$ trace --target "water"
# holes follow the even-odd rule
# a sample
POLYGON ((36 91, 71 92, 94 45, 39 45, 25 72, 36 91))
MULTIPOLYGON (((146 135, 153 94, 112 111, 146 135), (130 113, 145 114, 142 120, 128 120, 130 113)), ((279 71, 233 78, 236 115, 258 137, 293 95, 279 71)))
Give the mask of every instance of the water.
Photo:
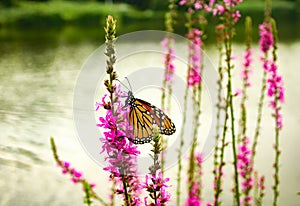
MULTIPOLYGON (((61 175, 52 157, 49 141, 50 135, 55 138, 61 158, 68 161, 79 170, 83 171, 86 178, 101 185, 95 189, 103 198, 107 199, 107 188, 101 186, 107 182, 107 175, 85 152, 77 138, 74 129, 72 113, 73 97, 73 91, 81 66, 89 55, 95 50, 100 43, 93 41, 81 40, 77 42, 60 39, 47 39, 47 36, 43 35, 37 39, 13 40, 1 41, 0 52, 0 132, 0 189, 0 205, 82 205, 82 199, 83 195, 80 186, 75 186, 65 177, 61 175)), ((300 88, 296 86, 300 79, 300 66, 296 63, 300 53, 300 41, 279 44, 279 62, 281 71, 285 78, 286 96, 286 103, 283 109, 285 119, 283 131, 281 137, 281 146, 282 152, 280 168, 281 182, 280 205, 289 205, 294 206, 299 205, 300 199, 296 194, 300 189, 300 181, 299 150, 300 140, 298 136, 300 131, 299 127, 300 119, 299 96, 300 88)), ((257 165, 260 171, 267 176, 267 186, 272 185, 272 127, 269 122, 273 123, 271 118, 265 117, 263 125, 262 136, 258 148, 258 158, 257 165)), ((250 111, 249 115, 251 119, 255 119, 255 109, 260 75, 257 62, 254 71, 254 88, 250 92, 249 107, 250 111)), ((205 181, 204 196, 209 199, 211 195, 210 185, 211 175, 205 181)), ((215 51, 213 46, 208 46, 208 54, 215 65, 217 64, 215 51)), ((229 191, 224 191, 226 201, 225 205, 231 205, 230 184, 225 184, 229 191)), ((265 205, 271 205, 272 196, 270 186, 266 192, 265 205)), ((210 173, 212 157, 205 162, 205 173, 210 173)), ((176 174, 176 167, 168 170, 167 174, 174 179, 176 174)), ((235 45, 237 56, 242 49, 244 45, 235 45)), ((235 73, 236 86, 238 84, 239 74, 235 73)), ((135 59, 139 64, 143 63, 144 59, 135 59)), ((175 180, 171 189, 175 190, 175 180)), ((249 127, 254 128, 253 120, 249 127)), ((227 173, 226 177, 231 178, 231 174, 227 173)), ((266 109, 265 114, 271 113, 266 109)), ((230 166, 226 171, 230 172, 230 166)))

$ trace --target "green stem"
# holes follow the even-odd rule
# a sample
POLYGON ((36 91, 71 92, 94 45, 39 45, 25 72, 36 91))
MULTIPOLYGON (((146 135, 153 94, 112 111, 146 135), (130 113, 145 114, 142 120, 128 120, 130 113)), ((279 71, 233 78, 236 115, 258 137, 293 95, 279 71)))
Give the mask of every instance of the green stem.
MULTIPOLYGON (((258 141, 258 138, 260 134, 261 124, 262 117, 262 113, 264 101, 266 88, 266 83, 267 73, 264 69, 261 84, 262 84, 260 96, 258 105, 258 109, 256 122, 255 133, 253 140, 252 149, 252 153, 251 160, 254 166, 255 157, 256 153, 256 149, 258 141)), ((266 57, 265 57, 266 59, 268 58, 266 57)))
POLYGON ((197 126, 197 119, 198 121, 197 115, 198 111, 197 113, 198 107, 197 109, 198 103, 197 105, 197 100, 196 95, 197 97, 197 91, 195 87, 193 89, 193 104, 195 108, 196 112, 194 112, 193 123, 194 124, 193 129, 194 127, 193 134, 193 138, 191 144, 191 148, 189 157, 189 161, 188 178, 188 192, 190 193, 192 189, 194 181, 194 173, 195 159, 194 157, 195 153, 195 149, 197 145, 197 138, 196 134, 198 129, 197 126))
MULTIPOLYGON (((277 206, 277 203, 279 195, 279 188, 278 190, 279 184, 279 158, 280 154, 279 145, 279 128, 277 127, 276 118, 275 119, 275 147, 274 145, 275 153, 275 160, 274 167, 275 171, 274 178, 273 195, 273 206, 277 206)), ((275 106, 277 104, 276 101, 278 101, 277 99, 275 102, 275 106)))
MULTIPOLYGON (((188 77, 190 66, 189 67, 190 63, 188 59, 187 81, 186 87, 185 91, 184 102, 184 105, 183 116, 181 133, 180 134, 180 144, 178 154, 178 166, 177 181, 176 198, 176 202, 177 206, 181 205, 180 204, 180 198, 181 182, 181 178, 182 164, 181 160, 182 156, 182 150, 184 143, 183 137, 185 129, 186 119, 187 105, 187 101, 189 90, 188 81, 188 77)), ((189 33, 191 29, 191 15, 190 13, 186 13, 186 27, 188 30, 189 33)), ((190 50, 188 50, 188 56, 190 56, 190 50)))
MULTIPOLYGON (((214 152, 214 168, 213 172, 214 176, 214 183, 216 186, 216 188, 214 190, 214 195, 215 199, 216 201, 219 195, 218 193, 220 192, 221 185, 218 184, 218 168, 220 167, 221 163, 218 162, 219 156, 219 154, 218 154, 221 150, 218 145, 218 142, 220 138, 219 130, 221 127, 220 117, 222 108, 222 104, 223 100, 222 95, 222 83, 223 81, 222 64, 223 55, 222 50, 222 44, 218 42, 217 46, 219 53, 218 72, 220 76, 219 80, 217 81, 218 89, 218 102, 216 106, 217 108, 217 112, 216 117, 217 119, 216 134, 215 138, 216 144, 214 152), (218 187, 218 191, 217 189, 218 187)), ((215 205, 218 203, 215 201, 215 205)))
POLYGON ((258 174, 255 170, 254 174, 254 178, 253 176, 254 180, 254 200, 255 206, 259 206, 260 205, 259 202, 259 185, 258 174))
MULTIPOLYGON (((125 198, 125 204, 126 206, 130 205, 129 202, 129 198, 127 188, 127 184, 125 179, 125 175, 123 174, 121 174, 121 175, 123 186, 125 198)), ((124 173, 124 170, 123 171, 124 173)))
POLYGON ((232 67, 231 63, 232 47, 232 40, 233 34, 232 21, 233 23, 232 16, 233 12, 232 10, 232 6, 230 6, 230 12, 228 27, 228 31, 225 40, 226 58, 227 66, 228 80, 227 89, 229 100, 229 105, 231 120, 231 128, 232 142, 233 162, 234 170, 235 190, 235 194, 236 202, 237 206, 241 205, 240 204, 239 181, 238 175, 237 160, 236 144, 235 129, 235 124, 234 107, 233 103, 232 84, 232 77, 231 73, 232 67))
MULTIPOLYGON (((274 99, 275 104, 274 107, 279 111, 276 111, 274 115, 275 125, 275 147, 274 145, 275 153, 275 158, 274 169, 275 169, 274 173, 274 178, 273 195, 274 193, 273 202, 273 206, 277 206, 277 202, 279 197, 279 188, 278 190, 279 184, 279 159, 280 155, 279 142, 279 136, 280 130, 279 126, 277 122, 277 112, 279 112, 280 108, 279 104, 279 100, 280 92, 276 86, 276 88, 274 99)), ((276 55, 277 50, 277 46, 278 36, 277 32, 276 23, 274 19, 271 19, 272 30, 274 41, 272 54, 273 56, 273 62, 275 63, 277 59, 277 53, 276 55)))
POLYGON ((188 95, 188 84, 186 84, 186 86, 184 98, 183 118, 182 123, 182 127, 180 135, 180 143, 178 151, 178 163, 177 180, 176 197, 176 205, 179 206, 180 206, 181 181, 182 162, 181 160, 182 158, 182 149, 184 145, 184 141, 183 138, 184 134, 184 130, 186 122, 187 101, 188 95))
MULTIPOLYGON (((240 132, 238 136, 239 143, 244 141, 246 137, 247 127, 247 120, 246 101, 248 97, 247 95, 248 81, 247 83, 248 79, 247 78, 243 78, 242 97, 240 106, 241 108, 240 121, 240 132)), ((251 17, 247 16, 245 22, 246 43, 246 52, 248 52, 249 53, 251 49, 252 35, 252 22, 251 17)), ((247 67, 243 69, 245 69, 246 75, 249 75, 250 72, 249 67, 247 67)))
MULTIPOLYGON (((153 161, 153 166, 152 166, 149 168, 150 172, 150 174, 155 176, 157 175, 157 171, 162 167, 160 167, 159 156, 162 151, 161 138, 157 131, 154 132, 153 145, 153 149, 151 150, 153 153, 153 157, 152 155, 153 161)), ((150 197, 154 199, 155 205, 158 205, 157 200, 160 194, 157 195, 157 192, 161 193, 159 191, 155 190, 150 193, 153 193, 153 198, 150 194, 150 197)))
MULTIPOLYGON (((189 172, 189 178, 188 176, 189 184, 189 192, 191 192, 193 185, 195 181, 194 179, 195 163, 195 150, 197 146, 197 140, 198 130, 200 126, 200 122, 201 108, 201 102, 202 86, 201 82, 199 82, 198 87, 194 86, 193 91, 193 103, 195 107, 194 118, 193 117, 194 123, 193 138, 192 142, 191 146, 192 145, 190 153, 189 172)), ((202 70, 201 72, 200 76, 202 74, 202 70)))
POLYGON ((90 185, 86 183, 83 183, 84 191, 86 196, 85 197, 85 201, 84 202, 89 206, 92 204, 91 197, 90 193, 91 189, 90 185))
POLYGON ((228 101, 226 101, 225 114, 225 118, 223 128, 222 138, 221 142, 220 155, 219 167, 216 173, 217 173, 216 178, 216 187, 215 192, 214 205, 217 206, 218 206, 220 202, 219 203, 219 198, 222 191, 221 187, 221 183, 223 172, 223 166, 225 165, 224 158, 224 151, 226 146, 225 142, 227 131, 227 124, 229 116, 228 113, 228 101))
MULTIPOLYGON (((231 119, 232 146, 233 154, 233 161, 234 169, 235 177, 234 175, 235 182, 235 186, 236 202, 238 206, 240 205, 239 183, 238 175, 237 162, 237 160, 236 144, 235 131, 235 122, 234 113, 233 102, 232 85, 231 78, 232 80, 231 72, 231 68, 230 61, 229 59, 228 66, 228 84, 229 100, 229 104, 231 119)), ((231 53, 231 48, 230 50, 230 55, 231 53)), ((230 58, 231 54, 229 57, 230 58)))
MULTIPOLYGON (((262 201, 265 194, 264 195, 264 190, 262 186, 259 188, 259 201, 258 201, 260 206, 262 205, 262 201)), ((265 182, 260 180, 260 184, 263 185, 264 183, 265 182)))

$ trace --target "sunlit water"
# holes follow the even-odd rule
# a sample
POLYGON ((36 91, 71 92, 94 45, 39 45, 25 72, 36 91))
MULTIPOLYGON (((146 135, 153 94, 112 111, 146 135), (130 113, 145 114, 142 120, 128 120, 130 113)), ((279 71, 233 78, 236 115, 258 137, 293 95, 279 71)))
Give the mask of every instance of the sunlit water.
MULTIPOLYGON (((8 44, 3 43, 0 47, 0 120, 0 195, 0 205, 83 205, 83 195, 80 186, 75 186, 65 177, 61 174, 52 157, 49 141, 50 135, 55 138, 61 158, 68 161, 79 170, 83 171, 86 178, 99 185, 95 190, 106 200, 108 196, 108 187, 106 183, 108 175, 88 156, 78 140, 74 129, 72 113, 73 89, 81 67, 85 60, 98 46, 91 43, 70 44, 62 41, 58 44, 44 48, 34 44, 8 44)), ((284 115, 284 128, 280 138, 282 153, 280 160, 280 174, 281 178, 280 191, 280 205, 298 206, 300 198, 295 194, 300 191, 300 180, 299 147, 300 143, 299 132, 300 116, 299 97, 300 67, 298 63, 300 51, 300 41, 291 43, 279 45, 279 57, 280 71, 284 76, 286 91, 286 103, 283 109, 284 115)), ((257 161, 257 167, 262 174, 266 175, 267 193, 263 205, 270 205, 272 200, 272 167, 274 153, 272 149, 273 141, 273 121, 270 116, 270 110, 266 107, 264 111, 262 133, 258 148, 257 161)), ((253 87, 250 91, 248 108, 249 128, 253 129, 255 121, 257 100, 260 89, 260 82, 261 68, 258 60, 256 60, 253 77, 253 87)), ((212 156, 204 164, 204 171, 206 175, 204 181, 205 188, 203 193, 205 201, 212 200, 212 185, 211 180, 212 156)), ((224 197, 225 205, 232 205, 231 182, 225 182, 224 197)), ((171 177, 171 191, 175 191, 176 166, 167 171, 167 175, 171 177)), ((213 63, 217 66, 217 55, 213 46, 209 46, 207 52, 213 63)), ((235 54, 240 58, 244 45, 235 45, 235 54)), ((233 174, 230 164, 225 171, 226 179, 231 179, 233 174)), ((235 87, 239 87, 239 71, 235 72, 235 87)), ((135 58, 136 64, 143 64, 144 58, 135 58)), ((225 159, 230 160, 231 150, 229 149, 225 159)), ((146 98, 147 94, 140 91, 141 97, 146 98)), ((186 187, 182 187, 183 195, 186 187)), ((187 177, 182 177, 184 183, 187 177)))

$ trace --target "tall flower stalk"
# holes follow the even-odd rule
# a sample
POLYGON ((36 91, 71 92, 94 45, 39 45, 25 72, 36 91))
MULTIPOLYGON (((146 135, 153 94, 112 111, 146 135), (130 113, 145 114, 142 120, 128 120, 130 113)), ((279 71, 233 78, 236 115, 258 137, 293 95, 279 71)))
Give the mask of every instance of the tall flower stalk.
POLYGON ((202 49, 201 51, 202 42, 201 38, 202 32, 198 29, 191 29, 187 36, 190 41, 189 49, 190 55, 189 54, 188 83, 189 87, 191 87, 193 92, 192 96, 193 96, 194 113, 193 120, 193 136, 191 144, 190 155, 188 171, 188 192, 190 197, 192 194, 193 187, 195 183, 195 150, 197 146, 197 141, 199 125, 200 114, 201 112, 200 108, 201 104, 201 88, 200 83, 201 85, 202 55, 202 49))
MULTIPOLYGON (((213 168, 214 181, 213 185, 214 191, 214 205, 217 205, 219 201, 219 196, 222 190, 222 182, 221 182, 223 174, 223 170, 222 169, 225 164, 224 159, 225 140, 226 139, 222 137, 221 146, 218 145, 220 137, 219 131, 222 126, 221 123, 221 111, 225 109, 225 104, 226 104, 224 99, 222 96, 222 82, 224 81, 223 68, 222 64, 224 53, 223 55, 224 30, 224 24, 220 24, 215 27, 216 35, 217 47, 219 55, 218 68, 218 70, 219 78, 217 82, 218 88, 218 101, 217 105, 215 105, 217 108, 217 112, 216 117, 217 119, 216 134, 215 138, 216 144, 214 151, 214 170, 213 168)), ((226 133, 226 127, 224 127, 222 131, 226 133)))
MULTIPOLYGON (((195 158, 195 151, 197 144, 198 130, 200 126, 201 103, 202 89, 202 84, 201 77, 203 70, 203 66, 202 53, 204 33, 205 27, 207 22, 205 16, 203 15, 203 11, 207 11, 211 8, 208 7, 212 4, 212 0, 208 5, 206 1, 198 0, 197 1, 191 0, 187 1, 183 0, 178 3, 182 6, 186 5, 187 9, 186 16, 187 21, 186 26, 188 31, 186 36, 189 40, 188 59, 187 82, 186 95, 188 95, 189 88, 193 89, 192 90, 192 96, 194 108, 193 125, 193 137, 191 143, 191 147, 189 156, 188 175, 188 198, 192 198, 194 191, 194 187, 196 183, 195 176, 196 161, 195 158)), ((202 197, 197 197, 200 199, 202 197)))
POLYGON ((113 183, 117 183, 116 193, 124 195, 124 205, 137 205, 141 202, 138 197, 140 192, 139 183, 136 172, 136 158, 139 153, 136 146, 128 139, 132 138, 132 129, 127 120, 127 114, 128 112, 124 107, 119 99, 123 94, 115 83, 117 76, 116 72, 114 70, 114 64, 116 60, 114 43, 116 28, 116 22, 112 16, 108 16, 105 29, 106 35, 106 49, 105 54, 107 57, 106 71, 110 79, 105 80, 104 84, 109 94, 109 101, 106 100, 107 94, 103 96, 101 103, 96 103, 96 111, 101 107, 107 110, 105 117, 100 117, 97 126, 105 129, 104 138, 99 139, 102 143, 102 153, 106 153, 106 159, 109 165, 103 169, 110 172, 110 177, 113 183))
POLYGON ((238 155, 237 157, 238 159, 237 163, 239 174, 242 179, 241 184, 241 190, 243 199, 242 200, 242 205, 249 206, 252 204, 252 198, 250 194, 253 184, 252 170, 253 170, 251 159, 252 152, 250 148, 249 147, 249 139, 247 138, 243 138, 242 142, 238 149, 239 149, 238 155))
POLYGON ((232 41, 234 34, 234 26, 241 16, 238 10, 235 9, 236 5, 242 2, 242 0, 224 0, 221 4, 216 4, 213 10, 213 15, 219 15, 223 16, 224 32, 224 39, 225 57, 227 76, 227 91, 225 111, 226 112, 225 117, 223 129, 222 140, 222 145, 220 153, 220 160, 216 183, 215 198, 215 205, 219 205, 219 196, 221 192, 221 184, 222 170, 224 165, 223 161, 224 153, 224 144, 227 132, 227 128, 228 120, 230 120, 231 135, 232 143, 233 160, 234 174, 234 182, 235 204, 240 206, 240 200, 239 181, 237 163, 237 154, 235 128, 235 120, 233 100, 234 95, 232 91, 232 71, 233 67, 232 60, 232 41))
POLYGON ((188 172, 188 193, 190 197, 193 189, 194 182, 195 164, 194 152, 197 145, 197 141, 198 129, 200 125, 199 121, 201 110, 200 111, 201 93, 201 74, 203 65, 202 64, 202 39, 203 33, 201 30, 206 22, 204 16, 201 15, 197 16, 200 11, 204 9, 204 5, 206 5, 204 1, 197 1, 189 0, 187 1, 183 0, 179 2, 179 6, 186 6, 186 21, 187 19, 186 27, 188 31, 186 36, 189 41, 188 58, 187 81, 187 85, 185 91, 184 104, 184 108, 183 127, 181 131, 180 138, 180 146, 178 155, 179 163, 178 167, 177 186, 177 205, 180 205, 180 197, 181 171, 182 167, 181 162, 181 151, 183 144, 183 138, 185 123, 186 119, 187 99, 189 92, 189 88, 191 88, 193 92, 193 103, 195 112, 193 118, 193 138, 191 144, 189 159, 188 172), (198 16, 201 20, 202 21, 197 21, 198 16))
POLYGON ((245 25, 246 35, 246 50, 244 55, 243 68, 241 73, 242 81, 241 103, 240 104, 241 109, 240 120, 240 125, 239 142, 238 165, 239 174, 241 179, 241 184, 240 182, 241 189, 242 205, 248 206, 252 204, 252 198, 250 194, 251 190, 253 186, 253 179, 252 175, 253 171, 252 152, 251 148, 249 146, 250 140, 247 136, 246 132, 247 126, 247 112, 245 103, 247 99, 247 89, 251 86, 250 75, 252 71, 251 65, 252 59, 252 54, 253 52, 251 47, 252 35, 252 25, 250 17, 246 17, 245 25))
POLYGON ((93 203, 92 199, 96 200, 100 203, 105 206, 109 206, 108 205, 100 196, 98 196, 94 190, 95 184, 93 183, 89 183, 83 176, 82 172, 80 172, 74 168, 73 168, 69 162, 63 161, 59 158, 57 151, 56 145, 54 140, 51 136, 50 140, 52 152, 55 160, 58 166, 62 169, 62 173, 67 176, 67 174, 71 177, 71 181, 75 184, 81 184, 83 190, 85 194, 84 201, 85 204, 89 206, 93 203))
POLYGON ((159 155, 162 151, 161 138, 157 131, 155 131, 155 132, 152 145, 153 147, 151 151, 152 152, 151 156, 153 160, 153 165, 149 167, 149 175, 146 175, 146 179, 142 186, 148 192, 149 196, 145 197, 144 200, 144 204, 147 206, 166 206, 167 204, 170 200, 171 194, 167 192, 166 188, 170 187, 166 184, 169 180, 169 178, 164 178, 161 171, 159 171, 161 168, 159 160, 159 155), (150 197, 150 204, 148 198, 148 197, 150 197))
MULTIPOLYGON (((165 54, 164 55, 164 64, 165 70, 164 74, 163 85, 161 103, 161 108, 166 111, 170 112, 171 108, 172 87, 172 83, 173 77, 175 71, 175 67, 174 60, 175 60, 174 41, 170 34, 174 32, 174 28, 173 28, 176 22, 177 12, 176 13, 177 7, 175 0, 169 0, 169 9, 165 16, 165 25, 167 33, 166 37, 162 40, 161 44, 166 50, 165 54), (166 91, 169 91, 168 96, 166 92, 166 91)), ((162 136, 161 135, 162 141, 162 149, 163 149, 161 153, 161 169, 163 175, 164 173, 164 169, 165 159, 164 159, 166 151, 167 144, 167 139, 162 136)))
POLYGON ((257 141, 258 140, 261 121, 263 101, 266 91, 271 100, 269 105, 273 111, 273 115, 275 122, 275 141, 274 148, 275 152, 274 169, 273 201, 273 205, 276 206, 278 201, 279 193, 279 158, 280 154, 279 143, 279 135, 283 125, 282 120, 281 106, 284 101, 284 90, 282 77, 278 73, 278 67, 276 63, 277 59, 277 30, 275 21, 271 17, 271 0, 267 0, 266 3, 265 15, 265 19, 263 23, 259 26, 260 32, 260 49, 262 53, 261 59, 263 64, 263 72, 262 87, 261 96, 259 104, 257 123, 253 146, 252 145, 253 155, 253 161, 255 156, 257 141), (272 57, 269 57, 271 52, 272 57))
POLYGON ((185 204, 185 206, 200 206, 202 203, 202 197, 201 199, 202 193, 202 180, 201 176, 203 175, 202 166, 203 162, 202 155, 199 153, 195 153, 195 154, 194 158, 196 163, 195 166, 195 174, 200 178, 194 179, 196 180, 192 183, 192 187, 189 194, 185 204))
MULTIPOLYGON (((267 80, 269 60, 268 61, 270 50, 274 43, 272 31, 272 27, 270 23, 271 15, 271 1, 267 0, 265 8, 265 19, 263 23, 259 27, 259 33, 260 37, 259 42, 261 54, 261 59, 263 66, 260 98, 259 98, 257 114, 256 124, 254 136, 252 146, 252 152, 251 161, 254 168, 256 152, 256 148, 257 146, 261 128, 262 114, 265 96, 266 90, 267 90, 267 86, 266 82, 267 80)), ((262 200, 264 196, 264 185, 263 187, 264 178, 263 181, 259 181, 257 176, 259 175, 255 171, 254 175, 254 179, 258 179, 256 181, 254 193, 254 200, 256 205, 262 205, 262 200)))
POLYGON ((271 19, 272 32, 274 39, 273 49, 272 54, 272 61, 269 68, 268 75, 269 76, 267 80, 268 88, 268 95, 270 98, 270 106, 273 111, 273 115, 275 122, 275 142, 274 146, 275 154, 275 159, 273 167, 274 167, 274 174, 273 197, 273 206, 277 205, 279 194, 279 188, 278 190, 279 184, 279 158, 281 152, 279 148, 279 138, 280 132, 283 126, 283 117, 281 111, 281 106, 284 102, 284 91, 283 80, 278 71, 278 67, 276 63, 277 59, 277 31, 276 24, 275 20, 271 19))
POLYGON ((246 40, 245 38, 246 44, 246 49, 244 55, 243 68, 241 73, 242 83, 241 101, 240 105, 241 109, 240 120, 240 131, 238 137, 239 137, 239 141, 243 141, 244 138, 246 138, 247 121, 246 104, 245 106, 248 97, 247 92, 248 89, 251 85, 250 76, 252 72, 252 66, 251 64, 253 60, 252 58, 253 50, 251 46, 252 40, 252 22, 251 17, 246 17, 245 24, 245 30, 246 40))
POLYGON ((252 161, 254 164, 256 152, 256 148, 261 128, 262 112, 264 103, 265 95, 267 87, 266 82, 267 78, 268 60, 269 52, 274 43, 273 40, 272 27, 270 23, 271 13, 271 7, 270 0, 266 0, 265 13, 265 19, 263 23, 259 27, 259 33, 260 37, 259 41, 261 53, 261 60, 263 64, 263 70, 261 86, 261 90, 258 106, 257 117, 255 131, 252 148, 253 153, 252 157, 252 161))
POLYGON ((228 27, 225 27, 227 31, 226 30, 225 45, 225 54, 226 58, 225 60, 227 64, 227 76, 228 80, 227 85, 227 103, 229 107, 231 120, 231 124, 232 146, 233 157, 234 175, 235 185, 234 189, 236 201, 236 205, 240 205, 239 183, 238 175, 237 162, 236 142, 235 129, 235 120, 233 102, 232 81, 232 72, 233 66, 231 62, 232 52, 232 47, 233 29, 232 27, 234 22, 233 11, 233 6, 230 1, 229 8, 229 13, 228 11, 229 16, 224 19, 228 19, 228 22, 225 23, 228 24, 228 27))

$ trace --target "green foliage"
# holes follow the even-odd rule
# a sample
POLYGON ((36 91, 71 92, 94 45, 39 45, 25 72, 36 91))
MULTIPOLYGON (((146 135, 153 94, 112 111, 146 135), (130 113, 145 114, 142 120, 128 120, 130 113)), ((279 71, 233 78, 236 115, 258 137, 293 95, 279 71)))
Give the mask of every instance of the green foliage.
POLYGON ((2 0, 0 3, 0 7, 1 5, 1 4, 6 7, 10 7, 16 4, 16 0, 2 0))
POLYGON ((142 20, 148 19, 153 17, 155 13, 148 11, 143 12, 136 10, 132 7, 126 4, 107 4, 93 1, 87 2, 61 1, 37 2, 27 1, 23 1, 16 6, 8 8, 0 8, 0 25, 26 26, 46 26, 44 27, 53 26, 57 26, 65 24, 93 25, 98 26, 100 22, 109 14, 113 15, 117 18, 123 20, 139 19, 142 20))

